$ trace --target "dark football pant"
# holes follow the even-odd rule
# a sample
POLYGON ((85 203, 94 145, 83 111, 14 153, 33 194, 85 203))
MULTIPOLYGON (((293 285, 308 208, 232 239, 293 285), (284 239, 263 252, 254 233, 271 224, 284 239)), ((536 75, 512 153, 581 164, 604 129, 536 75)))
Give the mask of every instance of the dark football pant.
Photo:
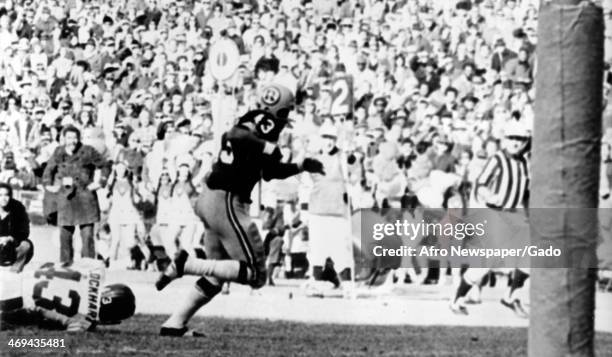
POLYGON ((240 202, 234 194, 220 190, 212 190, 204 184, 204 188, 196 203, 195 212, 203 221, 205 228, 204 246, 207 259, 224 260, 235 260, 244 262, 254 275, 248 284, 255 288, 260 288, 265 284, 266 276, 264 246, 257 227, 251 220, 249 213, 249 204, 240 202))

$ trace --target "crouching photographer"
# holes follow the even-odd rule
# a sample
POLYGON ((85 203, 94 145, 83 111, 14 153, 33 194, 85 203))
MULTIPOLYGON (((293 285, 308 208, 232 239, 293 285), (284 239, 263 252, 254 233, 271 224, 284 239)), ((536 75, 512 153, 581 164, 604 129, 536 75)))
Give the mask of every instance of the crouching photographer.
POLYGON ((5 183, 0 183, 0 265, 4 267, 11 266, 10 270, 14 272, 21 272, 26 264, 30 261, 33 255, 33 243, 29 240, 30 228, 30 221, 26 210, 23 204, 19 201, 13 198, 13 192, 11 186, 5 183))

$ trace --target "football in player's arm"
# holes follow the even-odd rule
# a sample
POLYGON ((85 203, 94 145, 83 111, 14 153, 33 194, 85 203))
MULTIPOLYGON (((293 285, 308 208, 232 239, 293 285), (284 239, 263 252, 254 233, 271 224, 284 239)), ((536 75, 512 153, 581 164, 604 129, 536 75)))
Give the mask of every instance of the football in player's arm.
POLYGON ((135 298, 130 288, 121 284, 104 285, 105 273, 103 262, 91 259, 83 259, 69 268, 63 268, 51 263, 44 264, 36 271, 17 273, 9 271, 0 271, 0 277, 3 287, 0 291, 0 321, 3 330, 12 326, 36 325, 47 328, 66 330, 72 332, 91 331, 98 325, 117 324, 133 315, 135 310, 135 298))

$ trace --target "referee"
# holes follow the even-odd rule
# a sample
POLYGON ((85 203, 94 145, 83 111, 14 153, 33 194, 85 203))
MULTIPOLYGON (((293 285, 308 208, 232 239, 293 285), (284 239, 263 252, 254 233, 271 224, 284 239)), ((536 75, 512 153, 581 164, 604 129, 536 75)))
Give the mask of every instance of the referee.
POLYGON ((490 158, 476 181, 475 190, 476 199, 492 209, 501 210, 514 210, 528 207, 525 203, 528 197, 529 173, 527 159, 524 154, 529 141, 530 133, 517 122, 513 121, 506 126, 503 148, 490 158))
MULTIPOLYGON (((501 150, 491 157, 476 180, 474 193, 477 201, 482 203, 490 210, 492 221, 487 224, 496 229, 502 229, 500 237, 504 239, 508 238, 507 230, 503 231, 503 227, 507 227, 508 223, 499 216, 511 219, 510 225, 513 232, 525 222, 525 215, 517 214, 519 209, 528 209, 527 203, 529 194, 529 167, 526 155, 528 150, 531 136, 529 130, 518 121, 512 120, 506 124, 501 150)), ((485 275, 492 269, 484 269, 475 267, 466 270, 451 302, 451 309, 454 313, 467 315, 467 310, 464 304, 465 296, 475 284, 478 288, 485 275)), ((519 299, 515 297, 516 290, 523 286, 529 276, 526 269, 513 269, 513 275, 507 295, 501 299, 501 303, 512 310, 519 316, 524 318, 528 316, 519 299)), ((489 246, 497 238, 495 234, 489 234, 493 238, 488 242, 489 246)), ((502 245, 510 242, 501 242, 502 245)), ((503 268, 502 271, 509 272, 503 268)))

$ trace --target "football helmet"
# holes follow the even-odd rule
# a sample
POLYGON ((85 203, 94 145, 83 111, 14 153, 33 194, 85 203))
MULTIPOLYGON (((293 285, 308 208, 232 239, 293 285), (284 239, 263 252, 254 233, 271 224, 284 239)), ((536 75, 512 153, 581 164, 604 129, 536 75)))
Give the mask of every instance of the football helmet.
POLYGON ((99 319, 101 324, 117 324, 126 319, 134 315, 135 309, 135 296, 128 286, 121 284, 106 285, 102 293, 99 311, 99 319))
POLYGON ((288 117, 290 112, 294 107, 294 95, 287 87, 277 84, 270 84, 263 87, 258 94, 257 109, 249 111, 238 120, 238 124, 253 123, 254 125, 256 134, 263 139, 272 142, 277 142, 281 132, 289 123, 288 117))
POLYGON ((293 110, 295 103, 294 95, 290 89, 280 84, 270 84, 262 87, 258 95, 258 99, 257 103, 258 109, 265 111, 271 114, 279 121, 288 121, 288 116, 290 111, 293 110))

